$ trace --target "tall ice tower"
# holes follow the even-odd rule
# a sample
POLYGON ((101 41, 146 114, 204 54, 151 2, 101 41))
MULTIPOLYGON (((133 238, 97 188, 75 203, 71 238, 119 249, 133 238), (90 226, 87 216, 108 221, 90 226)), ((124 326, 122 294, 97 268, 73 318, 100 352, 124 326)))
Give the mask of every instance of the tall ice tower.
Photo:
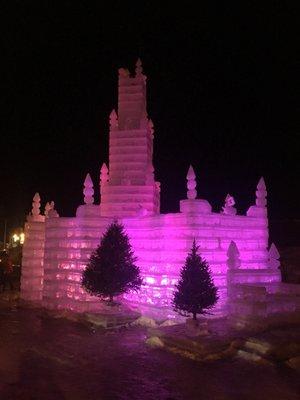
POLYGON ((141 62, 139 59, 136 64, 135 75, 131 76, 127 69, 119 68, 118 101, 118 113, 113 110, 110 115, 109 154, 109 169, 104 163, 100 173, 101 215, 112 217, 128 217, 158 214, 160 207, 160 183, 155 181, 152 159, 153 153, 153 123, 148 117, 146 107, 146 77, 143 73, 141 62))

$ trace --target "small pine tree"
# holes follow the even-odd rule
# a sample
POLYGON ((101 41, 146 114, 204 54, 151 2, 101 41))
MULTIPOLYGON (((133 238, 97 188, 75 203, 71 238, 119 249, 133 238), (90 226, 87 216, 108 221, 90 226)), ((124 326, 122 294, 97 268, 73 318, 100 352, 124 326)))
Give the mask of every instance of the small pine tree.
POLYGON ((86 268, 83 273, 82 280, 82 285, 88 293, 104 298, 109 298, 110 302, 113 302, 113 297, 134 290, 138 290, 142 283, 138 266, 135 265, 136 258, 131 247, 128 237, 124 231, 124 226, 114 221, 107 229, 102 238, 100 244, 92 254, 86 268))
POLYGON ((175 311, 184 316, 192 315, 195 321, 197 318, 197 314, 208 314, 207 310, 212 308, 218 300, 217 289, 212 280, 209 265, 206 260, 202 259, 198 252, 198 247, 194 239, 192 248, 186 259, 185 264, 181 269, 179 282, 176 286, 176 289, 173 300, 173 306, 175 311))

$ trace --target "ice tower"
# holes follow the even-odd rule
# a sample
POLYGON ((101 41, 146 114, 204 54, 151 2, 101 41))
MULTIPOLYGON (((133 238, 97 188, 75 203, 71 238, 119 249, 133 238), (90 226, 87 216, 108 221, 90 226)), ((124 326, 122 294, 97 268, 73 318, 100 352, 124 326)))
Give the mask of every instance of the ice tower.
POLYGON ((118 114, 113 110, 110 115, 109 150, 109 169, 106 181, 101 181, 101 216, 118 217, 124 217, 142 215, 151 215, 159 213, 159 183, 155 181, 152 161, 153 149, 153 125, 147 114, 146 105, 146 77, 143 73, 141 61, 137 60, 135 73, 132 77, 127 69, 119 68, 118 97, 118 114))

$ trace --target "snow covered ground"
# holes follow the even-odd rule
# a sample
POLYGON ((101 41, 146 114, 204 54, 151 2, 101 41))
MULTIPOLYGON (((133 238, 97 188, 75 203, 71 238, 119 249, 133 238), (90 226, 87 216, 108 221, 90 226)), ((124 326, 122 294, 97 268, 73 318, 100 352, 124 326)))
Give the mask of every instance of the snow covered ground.
MULTIPOLYGON (((144 400, 184 400, 214 399, 247 400, 259 399, 268 400, 297 400, 299 392, 299 376, 296 371, 286 364, 284 360, 296 353, 292 343, 299 338, 299 328, 286 326, 274 328, 271 332, 259 333, 250 332, 246 342, 238 344, 238 337, 226 336, 226 325, 219 320, 209 324, 209 329, 215 332, 208 341, 202 337, 209 354, 213 355, 217 345, 217 336, 224 337, 231 343, 235 341, 236 349, 255 354, 276 354, 276 358, 282 358, 283 362, 273 362, 271 358, 269 363, 248 361, 243 357, 230 356, 221 358, 212 357, 204 362, 199 362, 165 350, 154 348, 146 344, 147 339, 157 330, 168 332, 172 338, 174 328, 181 330, 183 325, 147 328, 140 326, 111 329, 98 328, 65 318, 53 318, 42 309, 36 308, 19 308, 15 296, 8 297, 8 293, 0 298, 0 398, 7 400, 13 399, 52 400, 68 399, 77 400, 101 399, 144 400), (291 344, 290 348, 283 349, 281 345, 282 341, 287 342, 287 337, 291 344)), ((186 337, 186 342, 191 343, 192 339, 186 337)))

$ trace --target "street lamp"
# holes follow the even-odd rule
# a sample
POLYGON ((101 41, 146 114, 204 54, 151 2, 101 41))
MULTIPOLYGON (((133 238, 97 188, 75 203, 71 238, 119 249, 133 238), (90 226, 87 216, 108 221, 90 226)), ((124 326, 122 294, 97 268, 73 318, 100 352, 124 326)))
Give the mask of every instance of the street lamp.
POLYGON ((14 245, 17 246, 18 244, 23 245, 25 240, 25 235, 22 231, 21 233, 17 234, 19 233, 14 233, 11 238, 12 242, 13 247, 14 245))

